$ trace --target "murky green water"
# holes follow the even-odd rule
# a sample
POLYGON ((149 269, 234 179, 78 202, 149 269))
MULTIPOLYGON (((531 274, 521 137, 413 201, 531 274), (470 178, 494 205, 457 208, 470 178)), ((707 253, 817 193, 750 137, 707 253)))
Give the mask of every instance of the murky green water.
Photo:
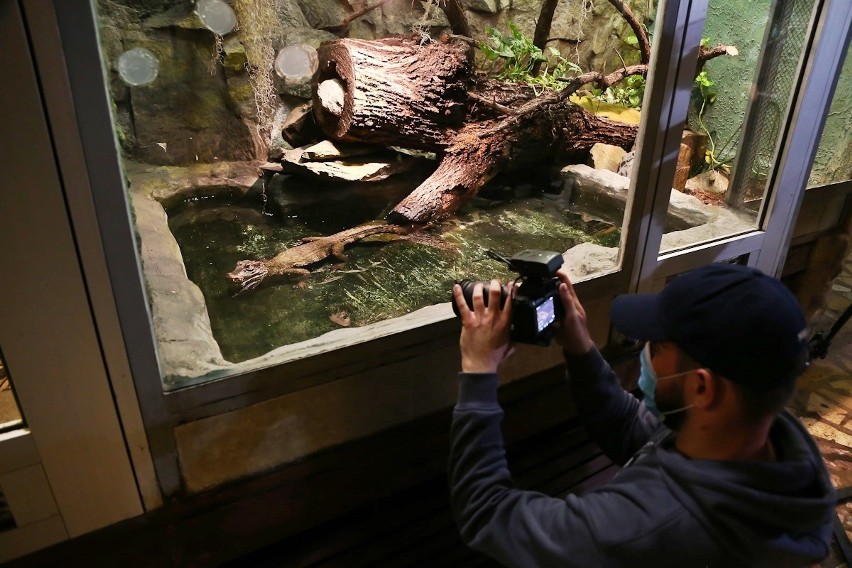
POLYGON ((189 278, 201 288, 206 300, 213 332, 226 359, 236 363, 262 354, 276 347, 313 338, 344 325, 359 326, 399 316, 425 306, 448 301, 452 283, 461 278, 486 279, 497 277, 504 281, 515 276, 504 265, 485 256, 489 249, 508 256, 527 247, 561 252, 581 241, 591 240, 616 247, 620 234, 597 223, 584 223, 578 216, 564 212, 556 197, 536 192, 525 198, 514 197, 504 188, 491 193, 492 200, 479 200, 431 234, 434 243, 405 240, 353 244, 346 248, 347 262, 330 261, 320 264, 309 276, 287 277, 240 295, 224 275, 240 260, 269 258, 306 236, 327 235, 383 216, 416 185, 418 174, 377 184, 347 184, 325 185, 288 177, 282 184, 271 184, 265 198, 247 201, 195 200, 169 211, 171 228, 180 246, 189 278))

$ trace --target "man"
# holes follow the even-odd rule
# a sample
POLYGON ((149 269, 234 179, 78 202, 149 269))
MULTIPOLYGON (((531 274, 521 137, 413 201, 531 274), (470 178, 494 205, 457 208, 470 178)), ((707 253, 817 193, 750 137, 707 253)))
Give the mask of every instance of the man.
POLYGON ((512 488, 500 428, 502 411, 497 402, 497 367, 510 352, 511 301, 500 308, 499 282, 492 281, 486 308, 480 284, 474 291, 472 310, 468 307, 457 285, 453 292, 462 319, 460 391, 453 418, 449 471, 454 515, 464 541, 508 566, 530 567, 669 566, 755 567, 804 566, 820 561, 829 552, 834 493, 818 451, 803 427, 783 409, 807 360, 805 320, 792 294, 778 281, 754 269, 730 265, 710 265, 675 278, 661 293, 617 297, 612 306, 612 325, 626 336, 648 342, 640 358, 642 402, 624 390, 590 338, 584 310, 565 271, 559 270, 559 295, 566 312, 557 332, 557 341, 563 347, 571 391, 586 429, 611 460, 624 467, 609 483, 585 494, 560 499, 512 488))

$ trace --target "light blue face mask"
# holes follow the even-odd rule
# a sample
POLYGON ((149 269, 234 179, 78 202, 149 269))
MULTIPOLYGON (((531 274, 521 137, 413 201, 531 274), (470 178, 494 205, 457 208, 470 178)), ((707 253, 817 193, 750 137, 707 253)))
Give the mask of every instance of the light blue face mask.
POLYGON ((650 345, 648 341, 640 354, 640 374, 638 385, 644 396, 645 407, 655 416, 659 419, 664 421, 666 416, 675 413, 684 411, 695 405, 688 405, 672 410, 661 412, 657 407, 655 398, 657 381, 675 378, 689 374, 694 371, 688 371, 658 378, 651 362, 650 345))

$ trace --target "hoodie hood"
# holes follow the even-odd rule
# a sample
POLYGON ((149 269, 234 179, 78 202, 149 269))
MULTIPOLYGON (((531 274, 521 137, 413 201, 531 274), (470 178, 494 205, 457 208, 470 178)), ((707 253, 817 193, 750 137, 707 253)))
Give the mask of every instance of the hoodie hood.
POLYGON ((701 523, 717 542, 745 565, 754 566, 756 558, 767 559, 766 566, 801 566, 817 562, 828 554, 831 537, 832 519, 836 497, 817 448, 800 423, 784 412, 773 425, 770 435, 778 458, 776 462, 720 462, 708 460, 691 460, 676 452, 659 451, 648 457, 663 470, 672 495, 701 523))

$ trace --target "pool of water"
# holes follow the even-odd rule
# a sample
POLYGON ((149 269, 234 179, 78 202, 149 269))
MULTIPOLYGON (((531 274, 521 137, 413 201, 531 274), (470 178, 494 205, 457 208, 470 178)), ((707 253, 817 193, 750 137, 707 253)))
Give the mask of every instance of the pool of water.
POLYGON ((307 340, 343 326, 360 326, 409 313, 422 307, 448 301, 452 282, 461 279, 515 278, 507 267, 485 255, 489 249, 507 256, 526 248, 563 252, 578 242, 592 240, 608 246, 618 246, 619 230, 565 212, 556 197, 536 191, 515 192, 499 184, 452 219, 426 234, 427 238, 355 243, 346 248, 346 262, 331 259, 315 266, 310 275, 285 277, 241 295, 225 276, 240 259, 267 259, 307 236, 327 235, 385 215, 418 181, 410 178, 375 184, 319 184, 290 177, 270 186, 268 192, 250 199, 194 199, 169 210, 169 225, 179 244, 189 278, 198 285, 204 295, 214 335, 226 359, 235 363, 258 356, 280 346, 307 340))

